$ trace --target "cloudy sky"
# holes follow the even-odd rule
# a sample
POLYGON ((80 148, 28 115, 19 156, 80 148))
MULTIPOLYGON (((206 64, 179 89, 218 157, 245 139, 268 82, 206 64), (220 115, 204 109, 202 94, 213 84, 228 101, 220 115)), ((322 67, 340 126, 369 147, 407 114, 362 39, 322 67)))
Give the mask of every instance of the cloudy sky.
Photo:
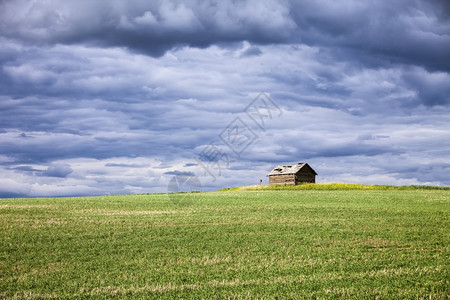
POLYGON ((352 1, 308 0, 201 1, 33 0, 0 1, 0 197, 66 196, 166 192, 170 181, 177 175, 195 175, 204 190, 242 185, 258 184, 260 178, 267 184, 267 174, 275 164, 307 162, 318 172, 318 182, 344 182, 403 185, 416 184, 450 185, 450 2, 443 0, 352 1))

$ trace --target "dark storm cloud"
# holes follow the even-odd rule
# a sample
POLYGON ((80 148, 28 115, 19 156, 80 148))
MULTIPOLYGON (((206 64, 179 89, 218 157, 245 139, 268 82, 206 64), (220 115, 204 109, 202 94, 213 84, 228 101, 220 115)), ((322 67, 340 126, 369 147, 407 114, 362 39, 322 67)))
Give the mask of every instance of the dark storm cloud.
POLYGON ((445 105, 450 105, 450 74, 443 72, 437 72, 429 74, 420 70, 415 69, 407 73, 405 73, 403 77, 405 82, 409 87, 417 92, 417 98, 421 100, 425 106, 445 105))
MULTIPOLYGON (((355 59, 379 65, 389 62, 420 65, 432 70, 450 70, 450 47, 448 2, 442 1, 417 1, 373 2, 348 1, 344 2, 294 1, 194 1, 167 1, 157 2, 135 1, 84 1, 71 2, 63 1, 32 2, 20 1, 1 3, 2 19, 1 32, 3 36, 41 45, 66 44, 82 44, 107 47, 112 46, 121 47, 158 57, 168 50, 178 46, 206 47, 215 44, 224 45, 245 40, 255 44, 277 44, 302 43, 313 46, 337 48, 335 56, 342 56, 346 59, 355 59)), ((254 48, 247 54, 258 54, 258 49, 254 48)))
POLYGON ((385 65, 385 62, 410 64, 424 66, 432 70, 450 70, 449 53, 446 49, 450 48, 450 18, 437 18, 442 14, 441 3, 424 1, 368 2, 349 1, 344 3, 340 2, 329 2, 325 4, 317 1, 300 1, 294 3, 291 9, 302 36, 302 42, 312 45, 331 47, 341 47, 337 53, 347 59, 356 58, 374 65, 385 65))
POLYGON ((72 2, 56 1, 31 3, 24 0, 14 3, 2 2, 3 20, 2 35, 42 44, 50 44, 61 43, 65 44, 84 43, 93 45, 125 47, 155 56, 159 56, 172 47, 183 45, 206 47, 214 43, 231 42, 246 40, 259 43, 271 43, 285 40, 294 28, 294 23, 289 17, 289 9, 277 1, 267 1, 263 3, 256 1, 243 2, 189 1, 167 1, 157 2, 135 1, 125 3, 120 1, 82 1, 72 2))
POLYGON ((62 165, 54 165, 50 166, 45 170, 42 172, 42 176, 55 177, 63 178, 67 176, 73 172, 73 169, 69 166, 71 165, 64 164, 60 164, 62 165))

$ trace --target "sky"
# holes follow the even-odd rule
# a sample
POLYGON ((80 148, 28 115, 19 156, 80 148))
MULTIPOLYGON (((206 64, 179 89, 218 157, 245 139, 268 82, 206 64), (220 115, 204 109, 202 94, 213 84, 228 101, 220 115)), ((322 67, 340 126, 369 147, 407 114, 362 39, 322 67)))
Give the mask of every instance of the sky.
POLYGON ((33 0, 0 1, 0 197, 31 197, 76 196, 164 192, 177 190, 178 180, 188 178, 203 190, 263 183, 268 183, 267 173, 276 165, 306 162, 318 173, 317 182, 346 182, 368 184, 414 185, 450 185, 450 2, 435 0, 357 1, 306 0, 202 1, 33 0))

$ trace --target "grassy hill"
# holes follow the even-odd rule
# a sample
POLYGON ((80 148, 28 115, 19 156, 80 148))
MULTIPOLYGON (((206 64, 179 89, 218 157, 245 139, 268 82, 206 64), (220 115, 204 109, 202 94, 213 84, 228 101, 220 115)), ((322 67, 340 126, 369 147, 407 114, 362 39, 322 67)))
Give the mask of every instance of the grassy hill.
POLYGON ((450 190, 450 187, 444 186, 416 185, 401 186, 383 185, 366 185, 362 184, 340 183, 303 183, 298 185, 261 185, 245 186, 230 188, 224 188, 218 191, 230 191, 261 190, 450 190))
POLYGON ((248 187, 241 190, 200 193, 137 195, 74 198, 0 199, 0 298, 103 298, 107 297, 130 298, 312 298, 350 297, 355 298, 448 298, 449 276, 449 241, 450 191, 422 189, 320 188, 318 184, 314 188, 298 187, 294 188, 248 187))

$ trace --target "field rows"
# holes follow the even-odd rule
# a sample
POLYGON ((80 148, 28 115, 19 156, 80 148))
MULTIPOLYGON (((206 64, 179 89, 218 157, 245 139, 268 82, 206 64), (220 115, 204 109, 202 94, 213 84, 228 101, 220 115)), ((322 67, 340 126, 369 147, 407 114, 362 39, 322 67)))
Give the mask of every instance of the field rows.
POLYGON ((340 296, 356 298, 436 298, 447 299, 449 288, 449 232, 450 190, 408 190, 394 191, 372 190, 350 191, 300 190, 296 191, 236 191, 182 194, 169 197, 164 194, 74 198, 20 199, 0 199, 0 298, 81 298, 85 297, 102 298, 106 296, 164 298, 271 298, 275 297, 294 298, 326 298, 340 296))

